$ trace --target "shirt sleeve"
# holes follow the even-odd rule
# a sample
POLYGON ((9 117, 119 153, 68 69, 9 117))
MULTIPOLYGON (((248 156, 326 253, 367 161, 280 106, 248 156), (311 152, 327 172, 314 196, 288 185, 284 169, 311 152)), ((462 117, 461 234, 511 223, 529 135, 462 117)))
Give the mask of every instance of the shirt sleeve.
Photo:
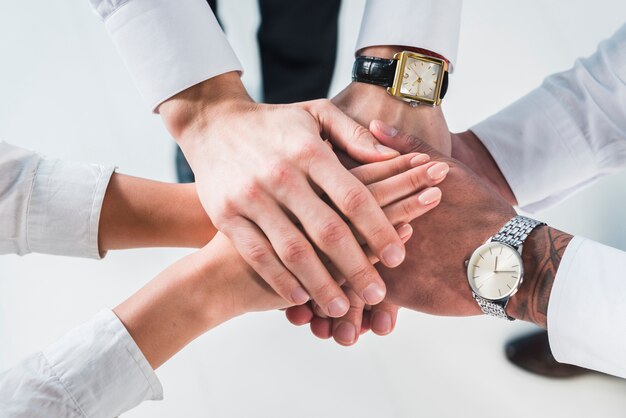
POLYGON ((405 46, 425 49, 436 53, 446 58, 450 63, 451 70, 456 62, 461 20, 462 0, 367 0, 356 48, 356 52, 368 46, 393 45, 405 46))
POLYGON ((509 184, 521 207, 528 212, 534 212, 550 206, 588 185, 598 178, 623 168, 626 163, 626 70, 626 24, 610 39, 601 43, 596 53, 589 58, 578 60, 572 69, 548 77, 540 87, 503 110, 471 128, 490 152, 509 184))
POLYGON ((95 165, 73 163, 55 159, 47 159, 34 152, 0 142, 0 254, 14 253, 21 255, 33 252, 91 258, 101 258, 98 247, 98 227, 102 204, 108 183, 114 168, 95 165))
POLYGON ((192 86, 208 79, 227 72, 242 71, 242 67, 206 1, 201 0, 90 0, 92 7, 103 21, 110 36, 141 94, 153 111, 164 101, 192 86))
POLYGON ((156 375, 132 338, 116 315, 111 310, 104 310, 87 323, 73 330, 44 351, 29 357, 13 368, 0 374, 0 415, 10 417, 46 418, 65 417, 109 418, 118 416, 146 400, 162 400, 162 387, 156 375))
POLYGON ((626 357, 623 352, 626 345, 626 331, 623 326, 626 321, 626 253, 580 237, 574 237, 567 247, 556 275, 550 297, 547 316, 549 341, 552 352, 557 361, 572 364, 626 378, 626 357))

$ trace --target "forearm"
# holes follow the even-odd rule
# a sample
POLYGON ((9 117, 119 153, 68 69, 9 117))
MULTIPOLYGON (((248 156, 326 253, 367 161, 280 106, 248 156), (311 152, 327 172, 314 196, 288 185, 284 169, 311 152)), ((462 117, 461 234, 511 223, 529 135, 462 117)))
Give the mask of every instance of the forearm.
POLYGON ((511 299, 507 310, 512 317, 533 323, 547 329, 547 314, 551 291, 560 263, 566 248, 573 237, 568 234, 550 227, 542 227, 535 230, 526 241, 523 248, 524 280, 518 293, 511 299))
POLYGON ((118 306, 114 310, 152 367, 157 368, 197 337, 231 318, 249 312, 278 309, 289 305, 267 286, 242 259, 225 236, 219 234, 206 247, 182 259, 165 270, 144 287, 118 306))
POLYGON ((106 191, 99 222, 98 242, 100 251, 105 252, 109 250, 145 247, 187 247, 198 248, 206 244, 217 233, 199 200, 194 185, 169 184, 120 174, 113 174, 106 191))

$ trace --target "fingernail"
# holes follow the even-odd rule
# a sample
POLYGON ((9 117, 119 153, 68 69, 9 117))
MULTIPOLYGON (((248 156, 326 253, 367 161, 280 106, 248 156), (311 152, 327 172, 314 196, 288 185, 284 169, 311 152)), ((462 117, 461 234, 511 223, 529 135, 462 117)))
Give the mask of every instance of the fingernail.
POLYGON ((304 288, 300 287, 298 287, 292 292, 291 296, 293 301, 296 305, 301 305, 305 303, 309 300, 310 296, 309 295, 304 288))
POLYGON ((384 155, 399 155, 399 152, 383 145, 379 144, 375 144, 374 146, 376 150, 380 153, 384 155))
POLYGON ((354 343, 356 339, 356 331, 355 327, 351 324, 346 322, 341 322, 334 331, 333 334, 334 337, 338 342, 349 345, 354 343))
POLYGON ((404 259, 405 255, 402 247, 401 247, 396 244, 390 244, 383 250, 382 255, 382 259, 386 266, 391 267, 395 267, 402 263, 404 259))
POLYGON ((384 134, 388 136, 393 137, 397 135, 399 131, 395 128, 383 122, 384 121, 377 120, 376 123, 378 127, 382 132, 384 134))
POLYGON ((416 167, 426 163, 430 161, 430 156, 426 154, 419 154, 415 156, 410 160, 410 164, 412 167, 416 167))
POLYGON ((368 305, 373 305, 377 304, 383 300, 385 296, 385 289, 381 285, 375 284, 370 284, 363 292, 363 297, 368 305))
POLYGON ((406 239, 412 235, 413 229, 410 224, 405 224, 398 228, 397 231, 398 235, 402 241, 403 240, 406 239))
POLYGON ((449 171, 449 166, 445 163, 439 162, 428 168, 427 173, 429 177, 433 180, 440 180, 446 176, 449 171))
POLYGON ((424 190, 418 197, 418 201, 424 206, 429 205, 440 200, 442 194, 440 188, 435 187, 424 190))
POLYGON ((371 322, 371 327, 374 332, 378 334, 387 334, 391 332, 392 328, 392 320, 390 315, 386 312, 377 311, 373 315, 371 322))
POLYGON ((331 317, 340 317, 344 315, 349 310, 349 305, 347 301, 341 297, 337 297, 330 302, 328 306, 328 311, 331 317))

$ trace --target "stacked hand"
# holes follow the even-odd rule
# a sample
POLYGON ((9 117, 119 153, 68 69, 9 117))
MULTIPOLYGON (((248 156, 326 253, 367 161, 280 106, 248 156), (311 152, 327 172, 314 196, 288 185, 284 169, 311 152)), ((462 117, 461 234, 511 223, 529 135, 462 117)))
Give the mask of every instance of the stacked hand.
MULTIPOLYGON (((378 269, 389 290, 383 306, 372 313, 372 326, 377 322, 376 317, 382 309, 390 316, 383 321, 390 327, 385 331, 390 332, 395 322, 396 308, 388 304, 393 304, 432 314, 462 316, 479 314, 480 310, 471 295, 465 272, 465 262, 474 250, 488 238, 496 233, 515 213, 514 209, 495 189, 492 184, 486 182, 461 162, 438 152, 414 136, 397 132, 384 124, 376 121, 370 124, 370 130, 380 142, 401 152, 426 152, 436 161, 446 162, 451 167, 446 179, 441 185, 444 197, 438 208, 411 223, 415 237, 407 243, 407 257, 401 266, 392 270, 379 265, 378 269)), ((331 320, 323 317, 319 311, 315 317, 312 310, 304 306, 288 309, 288 318, 297 325, 311 321, 313 333, 323 338, 334 336, 339 343, 349 345, 356 342, 356 338, 346 340, 342 329, 350 327, 360 328, 363 315, 362 306, 342 318, 331 320)))
POLYGON ((313 297, 324 314, 334 317, 344 316, 349 307, 348 299, 322 261, 325 256, 350 285, 353 293, 370 305, 379 303, 385 295, 385 285, 361 248, 357 234, 385 266, 395 267, 403 261, 405 254, 403 243, 373 196, 362 183, 345 169, 322 139, 328 139, 337 147, 361 162, 382 161, 398 155, 396 151, 380 145, 369 132, 329 102, 324 100, 282 106, 257 104, 249 99, 236 73, 227 73, 185 91, 161 105, 159 109, 169 129, 181 146, 196 175, 198 196, 215 226, 231 239, 243 258, 284 298, 294 304, 301 304, 313 297), (331 205, 321 198, 325 193, 331 205))

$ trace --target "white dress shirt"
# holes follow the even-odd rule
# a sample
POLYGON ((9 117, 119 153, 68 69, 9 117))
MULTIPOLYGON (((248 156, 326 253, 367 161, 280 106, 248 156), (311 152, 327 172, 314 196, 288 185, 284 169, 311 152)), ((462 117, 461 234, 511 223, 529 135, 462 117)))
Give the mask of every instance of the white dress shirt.
MULTIPOLYGON (((220 74, 232 71, 243 71, 242 67, 205 0, 90 0, 92 6, 103 21, 109 34, 146 102, 154 110, 164 101, 187 88, 220 74)), ((416 47, 430 50, 447 58, 453 67, 456 60, 461 11, 461 0, 367 0, 356 49, 378 45, 398 45, 416 47)))
MULTIPOLYGON (((572 69, 546 78, 542 85, 504 110, 471 128, 491 153, 511 187, 521 207, 531 212, 548 207, 605 175, 626 168, 626 24, 610 39, 601 43, 596 53, 586 59, 578 60, 572 69)), ((622 328, 626 318, 626 253, 580 237, 575 237, 566 249, 555 279, 548 307, 548 330, 551 348, 556 360, 601 371, 626 378, 626 333, 622 328)))
MULTIPOLYGON (((117 316, 111 310, 103 310, 90 321, 67 334, 45 350, 30 356, 14 367, 0 373, 0 417, 48 418, 57 417, 114 417, 148 399, 162 399, 162 388, 153 370, 117 316)), ((98 243, 98 225, 103 199, 113 168, 94 165, 70 163, 54 159, 47 159, 38 154, 1 142, 0 147, 0 254, 13 253, 23 255, 31 252, 99 258, 98 243)))

